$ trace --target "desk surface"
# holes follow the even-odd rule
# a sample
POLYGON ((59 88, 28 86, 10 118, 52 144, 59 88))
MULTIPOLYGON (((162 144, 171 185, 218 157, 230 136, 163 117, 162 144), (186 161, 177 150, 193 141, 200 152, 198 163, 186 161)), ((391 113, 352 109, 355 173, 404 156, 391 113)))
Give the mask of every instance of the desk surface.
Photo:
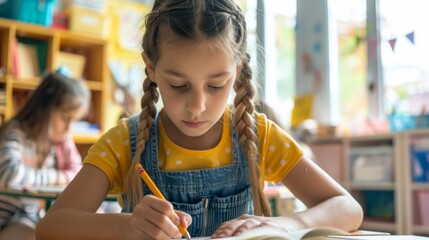
MULTIPOLYGON (((38 188, 36 187, 17 189, 10 189, 0 188, 0 195, 4 195, 17 197, 21 197, 34 198, 41 199, 49 201, 55 200, 61 193, 63 189, 64 191, 64 187, 54 186, 50 186, 48 187, 42 187, 38 188)), ((117 201, 117 195, 115 194, 108 194, 105 199, 107 201, 117 201)))

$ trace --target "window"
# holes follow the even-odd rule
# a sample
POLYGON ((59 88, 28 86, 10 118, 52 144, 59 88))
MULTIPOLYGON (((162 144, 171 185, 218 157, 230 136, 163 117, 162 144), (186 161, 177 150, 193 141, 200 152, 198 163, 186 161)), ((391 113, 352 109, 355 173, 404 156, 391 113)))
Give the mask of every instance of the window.
POLYGON ((266 2, 265 7, 265 28, 264 32, 265 40, 265 75, 264 98, 269 105, 275 109, 283 109, 277 113, 287 126, 290 119, 290 115, 293 105, 293 98, 295 95, 295 59, 296 52, 295 35, 296 13, 296 0, 271 0, 266 2))
POLYGON ((416 0, 405 1, 395 0, 380 0, 380 38, 381 58, 384 82, 384 110, 386 114, 390 114, 394 110, 409 114, 419 114, 425 111, 429 112, 428 96, 429 98, 429 61, 427 60, 429 53, 429 33, 427 30, 427 22, 429 22, 429 16, 427 12, 428 3, 426 1, 416 0))
POLYGON ((365 119, 368 115, 368 100, 366 85, 367 61, 366 34, 366 0, 354 0, 350 1, 336 0, 332 0, 331 5, 335 20, 336 35, 332 36, 337 38, 338 56, 338 72, 333 74, 338 74, 339 94, 339 104, 335 104, 339 107, 339 119, 340 123, 350 123, 360 119, 365 119))
POLYGON ((247 27, 247 50, 251 57, 251 61, 250 63, 253 75, 253 80, 256 81, 257 77, 256 77, 260 69, 257 69, 257 65, 258 49, 259 45, 257 39, 258 39, 257 34, 257 16, 256 18, 257 10, 257 0, 236 0, 237 4, 239 5, 245 16, 247 27))

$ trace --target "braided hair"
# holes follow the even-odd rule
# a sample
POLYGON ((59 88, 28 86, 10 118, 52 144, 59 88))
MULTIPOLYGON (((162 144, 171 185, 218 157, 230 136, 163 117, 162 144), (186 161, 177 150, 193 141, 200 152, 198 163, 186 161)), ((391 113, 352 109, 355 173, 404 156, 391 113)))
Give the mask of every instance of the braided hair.
MULTIPOLYGON (((202 41, 215 39, 221 41, 224 48, 234 55, 234 59, 241 67, 241 71, 235 82, 234 88, 236 95, 234 102, 234 120, 239 138, 247 158, 249 169, 249 176, 253 194, 254 210, 256 215, 271 216, 271 210, 262 190, 260 179, 260 170, 257 162, 258 150, 255 131, 255 123, 253 115, 254 109, 253 99, 256 92, 251 82, 252 72, 249 65, 250 57, 246 50, 247 40, 247 34, 245 18, 240 8, 231 0, 155 0, 152 10, 145 18, 145 32, 143 36, 142 47, 147 58, 155 65, 159 59, 161 41, 169 37, 165 32, 167 28, 178 37, 191 40, 202 41)), ((147 77, 143 83, 143 90, 144 94, 141 100, 141 112, 139 116, 139 122, 136 153, 132 161, 132 167, 140 162, 140 156, 143 152, 157 111, 156 106, 159 96, 157 85, 147 77)), ((127 178, 126 193, 128 208, 132 209, 143 195, 142 184, 140 179, 134 168, 130 167, 127 178)))

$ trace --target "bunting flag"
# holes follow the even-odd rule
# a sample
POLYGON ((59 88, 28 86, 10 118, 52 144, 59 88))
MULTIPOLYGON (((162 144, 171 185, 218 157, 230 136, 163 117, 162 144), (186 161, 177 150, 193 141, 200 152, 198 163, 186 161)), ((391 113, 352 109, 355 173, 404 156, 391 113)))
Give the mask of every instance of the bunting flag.
POLYGON ((407 34, 406 35, 407 39, 414 45, 414 33, 416 32, 412 31, 414 32, 411 32, 407 34))
POLYGON ((322 29, 322 24, 323 23, 319 22, 318 23, 314 25, 313 29, 314 33, 319 34, 317 33, 321 33, 322 29))
POLYGON ((321 51, 322 47, 321 43, 320 42, 316 42, 314 43, 312 48, 313 52, 317 53, 321 51))
POLYGON ((388 41, 390 46, 392 50, 393 51, 394 51, 397 39, 396 38, 392 38, 394 39, 391 39, 388 41))

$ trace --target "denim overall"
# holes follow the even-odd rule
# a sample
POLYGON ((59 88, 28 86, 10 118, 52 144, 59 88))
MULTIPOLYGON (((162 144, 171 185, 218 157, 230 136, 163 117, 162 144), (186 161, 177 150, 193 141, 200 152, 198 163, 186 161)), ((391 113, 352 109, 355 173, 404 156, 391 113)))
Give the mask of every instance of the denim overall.
MULTIPOLYGON (((230 123, 233 143, 233 159, 232 164, 212 169, 191 170, 183 171, 160 171, 158 164, 158 115, 155 119, 150 132, 150 139, 146 142, 146 147, 141 157, 141 163, 142 165, 168 201, 171 202, 175 210, 179 210, 187 213, 192 216, 192 224, 187 228, 192 237, 201 236, 209 236, 223 223, 227 221, 238 217, 244 214, 253 214, 253 201, 252 192, 248 176, 248 169, 247 160, 239 142, 234 124, 230 123)), ((131 155, 134 156, 136 148, 136 142, 138 130, 138 115, 130 118, 129 120, 131 155)), ((152 194, 144 182, 144 194, 152 194)), ((132 209, 124 209, 123 212, 132 212, 132 209)), ((124 205, 127 206, 125 197, 123 194, 124 205)))

